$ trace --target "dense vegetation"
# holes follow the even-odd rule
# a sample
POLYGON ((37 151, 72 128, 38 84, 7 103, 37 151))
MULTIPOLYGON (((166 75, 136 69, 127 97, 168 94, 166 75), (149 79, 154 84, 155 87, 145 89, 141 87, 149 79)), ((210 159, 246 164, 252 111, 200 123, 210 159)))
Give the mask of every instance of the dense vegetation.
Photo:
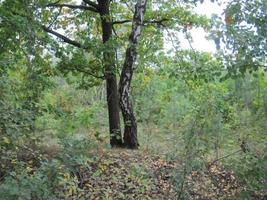
POLYGON ((122 1, 118 0, 77 1, 23 0, 1 0, 0 5, 0 178, 0 200, 16 199, 27 200, 34 199, 219 199, 267 199, 267 133, 267 4, 265 0, 232 0, 227 3, 223 16, 213 15, 210 20, 207 16, 195 14, 193 8, 204 1, 190 0, 177 1, 151 0, 122 1), (203 28, 217 47, 217 53, 202 52, 194 49, 190 32, 195 27, 203 28), (178 33, 182 33, 190 45, 190 49, 181 49, 178 33))

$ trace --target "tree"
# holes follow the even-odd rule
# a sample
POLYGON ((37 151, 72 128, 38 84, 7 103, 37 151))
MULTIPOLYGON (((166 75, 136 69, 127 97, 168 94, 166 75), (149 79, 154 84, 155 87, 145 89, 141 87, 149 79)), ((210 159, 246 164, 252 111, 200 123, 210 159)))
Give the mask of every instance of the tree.
POLYGON ((144 16, 146 8, 146 0, 139 0, 135 8, 135 12, 133 20, 132 30, 131 34, 129 38, 129 42, 128 47, 126 51, 126 56, 120 78, 119 88, 120 98, 120 105, 122 112, 125 126, 124 135, 124 142, 126 146, 133 149, 138 148, 137 131, 137 125, 136 120, 134 114, 132 105, 130 101, 130 87, 133 74, 133 65, 136 60, 137 52, 136 47, 138 39, 141 33, 141 28, 144 21, 144 16))
MULTIPOLYGON (((115 60, 115 55, 114 49, 102 52, 103 60, 104 73, 104 77, 106 81, 107 100, 109 120, 110 138, 110 142, 111 146, 122 146, 122 140, 120 126, 119 103, 118 94, 116 73, 115 60)), ((84 0, 85 5, 81 5, 61 4, 57 3, 47 4, 46 7, 58 8, 62 8, 66 7, 72 9, 76 9, 93 12, 99 14, 100 18, 102 30, 102 41, 104 45, 109 43, 112 37, 112 23, 110 13, 110 0, 98 0, 97 3, 88 0, 84 0)), ((56 36, 60 38, 65 42, 75 46, 79 48, 86 49, 87 47, 60 34, 44 26, 43 25, 43 29, 47 32, 56 36)))
MULTIPOLYGON (((137 133, 135 119, 129 100, 129 90, 133 69, 133 64, 136 59, 136 46, 137 40, 140 35, 140 30, 143 23, 146 4, 146 1, 138 1, 136 5, 135 10, 132 33, 129 40, 129 46, 126 53, 125 63, 121 75, 120 87, 125 89, 121 91, 121 107, 125 124, 125 128, 124 145, 131 148, 137 148, 137 133), (128 122, 129 120, 129 116, 132 120, 131 129, 128 122), (127 70, 131 70, 130 78, 128 76, 127 70), (130 109, 130 116, 127 115, 127 109, 130 109), (122 103, 127 100, 127 105, 122 103), (122 92, 127 90, 127 93, 122 92)), ((111 48, 112 49, 102 51, 103 57, 104 75, 106 82, 107 99, 109 119, 110 136, 110 142, 111 146, 122 146, 122 142, 120 126, 119 105, 119 98, 117 86, 115 59, 115 49, 111 48)), ((112 38, 112 29, 114 29, 111 15, 110 14, 110 8, 111 0, 98 0, 97 3, 86 0, 84 2, 87 6, 76 6, 68 4, 60 4, 56 3, 47 5, 47 7, 67 7, 71 9, 82 9, 88 11, 99 13, 102 29, 102 40, 104 45, 109 43, 112 38)), ((73 45, 79 48, 85 48, 83 45, 64 36, 44 26, 43 29, 47 32, 63 39, 63 41, 73 45)))
MULTIPOLYGON (((138 148, 137 133, 137 127, 132 107, 130 101, 130 86, 133 73, 133 65, 136 59, 137 53, 136 47, 137 41, 140 35, 141 29, 144 23, 144 16, 146 8, 146 1, 139 1, 136 3, 133 21, 132 32, 129 38, 129 44, 126 53, 124 65, 120 77, 120 105, 122 112, 125 126, 124 137, 124 145, 122 142, 120 126, 119 107, 119 97, 117 87, 115 59, 115 50, 111 48, 111 49, 103 51, 104 75, 106 82, 107 100, 109 115, 109 119, 110 133, 111 137, 110 142, 111 146, 121 146, 123 145, 129 148, 138 148)), ((60 7, 58 8, 67 7, 73 9, 81 9, 98 13, 100 15, 102 30, 102 40, 104 45, 109 43, 112 38, 112 29, 114 30, 113 24, 121 24, 130 22, 132 20, 126 20, 113 22, 110 13, 110 0, 101 1, 99 0, 97 4, 87 0, 83 2, 88 6, 78 6, 67 4, 48 4, 47 7, 60 7)), ((47 32, 61 38, 62 40, 79 48, 85 48, 85 46, 58 33, 44 26, 43 29, 47 32)))
POLYGON ((10 38, 14 47, 26 45, 29 50, 29 55, 33 57, 38 56, 42 61, 42 56, 46 54, 50 55, 49 62, 53 62, 55 56, 61 60, 57 65, 62 72, 81 73, 84 82, 89 82, 89 80, 106 79, 107 101, 109 118, 110 142, 111 146, 122 146, 123 144, 120 127, 120 114, 119 103, 122 111, 125 125, 124 135, 124 142, 127 147, 132 148, 137 148, 138 144, 137 137, 137 127, 133 110, 130 101, 130 87, 133 74, 133 65, 136 59, 137 51, 146 56, 140 56, 140 62, 153 66, 159 62, 156 54, 162 53, 164 32, 167 27, 176 31, 181 31, 186 25, 200 25, 208 21, 203 17, 199 17, 191 12, 189 6, 193 1, 178 2, 174 1, 167 2, 159 0, 155 2, 149 1, 137 1, 135 14, 132 8, 136 1, 128 2, 121 1, 101 0, 96 1, 84 0, 78 5, 70 1, 62 1, 52 2, 49 0, 28 0, 24 1, 18 1, 13 4, 9 1, 4 1, 1 6, 5 13, 3 21, 9 23, 10 33, 15 23, 15 31, 10 38), (120 95, 118 95, 117 74, 120 70, 119 63, 124 58, 125 44, 129 35, 130 36, 124 64, 121 73, 120 86, 120 95), (143 32, 145 37, 153 38, 159 42, 153 44, 153 40, 141 39, 138 47, 136 45, 140 34, 140 30, 143 25, 147 25, 143 32), (133 19, 132 33, 130 34, 130 27, 129 24, 133 19), (17 40, 17 34, 22 35, 22 39, 17 40), (147 10, 145 20, 144 17, 145 10, 147 10), (21 22, 15 22, 18 18, 21 22), (53 36, 48 38, 48 34, 53 36), (35 51, 39 48, 43 50, 35 51), (147 5, 148 9, 143 8, 147 5))

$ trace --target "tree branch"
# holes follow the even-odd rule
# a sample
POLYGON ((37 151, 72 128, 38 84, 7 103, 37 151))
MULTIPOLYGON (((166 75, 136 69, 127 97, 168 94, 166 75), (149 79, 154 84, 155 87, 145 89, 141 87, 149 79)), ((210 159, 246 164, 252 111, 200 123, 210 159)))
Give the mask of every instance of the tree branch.
POLYGON ((119 21, 114 21, 112 22, 113 26, 115 24, 122 24, 132 22, 132 20, 123 20, 119 21))
POLYGON ((73 66, 66 64, 65 68, 66 68, 71 71, 75 71, 74 70, 78 72, 80 72, 93 77, 99 79, 103 79, 104 81, 105 77, 106 76, 101 76, 97 75, 90 71, 85 69, 86 68, 76 67, 78 66, 73 66))
POLYGON ((53 26, 52 25, 56 22, 58 18, 61 14, 62 8, 60 8, 58 14, 54 17, 53 21, 49 24, 48 28, 51 29, 49 28, 53 26))
MULTIPOLYGON (((158 24, 163 25, 163 22, 170 20, 166 18, 162 18, 164 19, 156 20, 144 20, 144 21, 143 25, 148 24, 158 24)), ((113 26, 115 24, 122 24, 132 22, 132 20, 123 20, 119 21, 114 21, 112 22, 113 26)))
POLYGON ((240 149, 238 150, 237 150, 231 153, 216 159, 217 160, 212 161, 211 164, 211 165, 221 160, 229 157, 237 153, 242 152, 242 150, 240 149))
POLYGON ((51 34, 56 36, 57 37, 61 39, 66 43, 70 44, 79 48, 87 49, 85 48, 87 47, 85 47, 81 44, 73 40, 72 40, 61 34, 48 28, 44 26, 42 26, 42 29, 47 32, 51 34))
POLYGON ((97 12, 98 14, 98 9, 94 8, 96 7, 89 6, 79 5, 66 4, 62 4, 50 3, 52 4, 47 4, 46 7, 56 7, 61 8, 66 7, 72 9, 88 10, 93 12, 97 12))
POLYGON ((124 2, 128 9, 134 14, 135 13, 133 9, 131 7, 127 2, 126 0, 125 2, 124 2))

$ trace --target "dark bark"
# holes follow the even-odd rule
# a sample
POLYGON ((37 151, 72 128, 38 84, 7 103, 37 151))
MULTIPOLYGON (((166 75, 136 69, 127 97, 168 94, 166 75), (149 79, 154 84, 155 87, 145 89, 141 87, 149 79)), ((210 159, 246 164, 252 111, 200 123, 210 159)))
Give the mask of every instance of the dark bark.
POLYGON ((136 60, 137 54, 136 47, 138 39, 141 33, 141 27, 144 21, 144 16, 146 8, 146 0, 139 0, 135 7, 135 11, 133 21, 132 30, 131 34, 129 38, 129 43, 126 51, 126 55, 123 67, 120 78, 119 88, 120 100, 120 107, 123 115, 124 123, 124 144, 127 148, 136 149, 139 147, 137 136, 137 125, 132 106, 130 99, 130 87, 133 74, 133 65, 136 60))
MULTIPOLYGON (((109 119, 110 139, 110 143, 112 147, 122 146, 122 141, 120 125, 120 120, 119 111, 120 113, 119 105, 119 101, 117 84, 115 64, 115 51, 110 49, 105 51, 104 51, 103 55, 106 81, 107 97, 108 109, 109 119)), ((109 19, 110 14, 109 11, 110 4, 110 0, 98 0, 98 6, 101 18, 102 30, 102 35, 103 43, 107 43, 112 36, 112 25, 109 19)))
POLYGON ((98 3, 97 5, 96 3, 89 0, 84 0, 82 1, 92 7, 96 8, 98 11, 99 9, 98 3))

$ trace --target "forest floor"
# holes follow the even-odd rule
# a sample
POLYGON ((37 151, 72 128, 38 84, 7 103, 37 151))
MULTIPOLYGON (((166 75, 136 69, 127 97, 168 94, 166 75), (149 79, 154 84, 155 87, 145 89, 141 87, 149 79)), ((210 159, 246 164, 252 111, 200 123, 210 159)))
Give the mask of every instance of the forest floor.
POLYGON ((173 163, 167 162, 159 156, 152 156, 136 150, 114 149, 112 150, 108 150, 97 152, 98 156, 93 159, 86 168, 84 166, 80 166, 76 174, 79 181, 79 187, 83 189, 82 191, 77 194, 79 198, 90 199, 133 199, 176 199, 176 194, 174 186, 171 181, 172 174, 175 168, 175 164, 173 163))
MULTIPOLYGON (((50 173, 38 174, 42 176, 49 176, 48 181, 53 180, 50 174, 57 175, 63 182, 59 184, 53 185, 52 189, 54 193, 63 192, 60 199, 73 200, 147 200, 165 200, 186 199, 203 200, 236 199, 236 195, 243 191, 247 190, 238 180, 233 171, 228 170, 219 163, 208 164, 194 171, 187 170, 184 164, 177 160, 168 158, 164 153, 160 155, 147 150, 130 150, 117 148, 115 149, 105 148, 100 145, 95 148, 77 148, 78 151, 65 149, 58 146, 50 145, 50 154, 46 145, 46 152, 42 152, 41 160, 46 160, 46 164, 47 168, 40 167, 40 151, 36 154, 32 154, 24 149, 19 160, 29 163, 24 167, 29 169, 29 180, 37 176, 33 175, 42 169, 41 172, 47 171, 50 173)), ((252 200, 261 199, 266 200, 266 193, 261 194, 257 194, 252 200)))
POLYGON ((151 154, 136 150, 115 149, 111 150, 105 150, 97 153, 97 157, 88 163, 88 166, 80 166, 76 173, 79 181, 79 187, 83 189, 71 198, 78 199, 130 199, 179 199, 180 193, 186 194, 191 199, 213 200, 223 198, 233 199, 234 196, 243 189, 234 176, 233 172, 227 171, 218 165, 213 165, 207 166, 207 169, 203 171, 193 171, 183 177, 177 176, 177 169, 181 170, 182 166, 172 161, 168 162, 163 156, 151 155, 151 154))

